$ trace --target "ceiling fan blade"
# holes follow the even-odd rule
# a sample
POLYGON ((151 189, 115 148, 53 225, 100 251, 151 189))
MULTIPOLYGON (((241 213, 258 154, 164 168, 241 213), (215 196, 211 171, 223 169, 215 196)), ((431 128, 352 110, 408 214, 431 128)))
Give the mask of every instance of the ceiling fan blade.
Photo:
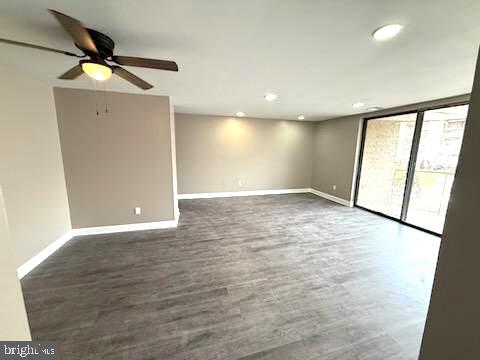
POLYGON ((178 68, 177 64, 173 61, 160 60, 154 59, 134 57, 124 56, 113 56, 112 59, 115 62, 120 65, 140 67, 171 71, 175 71, 178 72, 178 68))
POLYGON ((59 12, 55 10, 49 9, 49 10, 71 36, 79 47, 93 53, 98 53, 96 46, 88 31, 81 22, 69 16, 59 12))
POLYGON ((70 56, 79 57, 81 57, 80 56, 70 52, 52 48, 42 46, 28 43, 5 39, 0 38, 0 42, 9 44, 14 45, 32 48, 51 52, 59 53, 70 56))
POLYGON ((60 76, 59 75, 58 79, 67 80, 71 80, 75 79, 81 75, 83 74, 83 70, 80 64, 78 64, 70 69, 60 76))
POLYGON ((123 68, 118 66, 112 66, 112 69, 113 73, 117 75, 127 81, 131 83, 144 90, 147 90, 153 88, 153 85, 150 84, 135 75, 123 68))

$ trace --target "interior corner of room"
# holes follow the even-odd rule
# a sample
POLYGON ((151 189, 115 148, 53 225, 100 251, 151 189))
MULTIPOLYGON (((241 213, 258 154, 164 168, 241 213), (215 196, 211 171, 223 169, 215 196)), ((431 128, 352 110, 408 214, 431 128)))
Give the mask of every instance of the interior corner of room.
POLYGON ((476 279, 480 249, 475 224, 479 197, 478 145, 480 106, 480 62, 478 58, 478 21, 473 15, 480 7, 467 1, 455 6, 444 2, 453 19, 424 3, 386 4, 373 0, 360 4, 306 4, 288 1, 269 10, 261 6, 235 5, 149 4, 159 19, 148 16, 147 4, 77 4, 68 1, 64 6, 75 18, 50 8, 51 2, 43 0, 29 6, 8 0, 1 4, 0 75, 0 276, 3 288, 0 303, 0 341, 54 341, 71 359, 92 358, 207 358, 239 360, 298 358, 405 360, 477 359, 480 288, 476 279), (340 29, 328 19, 343 19, 346 9, 357 22, 340 29), (301 14, 310 20, 293 27, 294 14, 301 14), (451 36, 437 24, 453 22, 451 36), (112 16, 99 16, 112 5, 112 16), (239 47, 256 56, 239 55, 239 47), (116 51, 144 57, 118 56, 116 51), (180 18, 186 27, 177 29, 180 18), (27 62, 27 55, 39 63, 27 62))

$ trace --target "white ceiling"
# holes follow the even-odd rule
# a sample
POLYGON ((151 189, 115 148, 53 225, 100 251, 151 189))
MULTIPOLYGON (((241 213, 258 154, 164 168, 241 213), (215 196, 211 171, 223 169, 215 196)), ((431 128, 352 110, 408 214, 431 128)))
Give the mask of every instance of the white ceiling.
MULTIPOLYGON (((67 50, 75 50, 69 37, 46 9, 53 8, 77 18, 90 27, 106 33, 116 40, 116 54, 176 60, 180 68, 179 73, 133 68, 128 69, 156 86, 146 94, 172 95, 176 112, 230 115, 242 110, 249 117, 296 119, 298 114, 305 114, 308 120, 320 120, 365 111, 352 109, 352 104, 360 101, 369 106, 391 107, 456 95, 470 92, 480 36, 480 0, 322 0, 135 0, 80 1, 76 0, 1 0, 0 5, 0 37, 35 43, 67 50), (399 36, 387 42, 377 43, 372 40, 371 31, 387 23, 399 23, 405 26, 399 36), (266 103, 262 96, 268 92, 278 93, 277 101, 266 103)), ((76 59, 56 54, 0 44, 0 63, 59 86, 94 88, 86 76, 74 81, 59 81, 56 77, 75 64, 76 59)), ((107 89, 128 92, 142 92, 119 78, 113 78, 106 85, 107 89)))

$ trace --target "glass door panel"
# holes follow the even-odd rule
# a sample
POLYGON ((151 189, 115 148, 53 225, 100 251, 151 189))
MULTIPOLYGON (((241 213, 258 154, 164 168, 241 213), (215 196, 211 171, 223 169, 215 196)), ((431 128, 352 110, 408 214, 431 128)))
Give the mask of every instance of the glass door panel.
POLYGON ((462 105, 425 111, 416 162, 408 208, 406 222, 437 233, 442 233, 447 209, 462 142, 464 129, 469 105, 462 105))
POLYGON ((399 219, 401 217, 405 186, 417 116, 417 112, 407 114, 367 120, 366 131, 364 139, 363 151, 356 205, 399 219))

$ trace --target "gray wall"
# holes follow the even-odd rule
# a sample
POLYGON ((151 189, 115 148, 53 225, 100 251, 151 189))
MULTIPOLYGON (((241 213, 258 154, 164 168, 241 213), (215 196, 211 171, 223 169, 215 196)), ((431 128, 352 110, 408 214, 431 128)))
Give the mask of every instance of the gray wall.
POLYGON ((55 88, 54 91, 68 194, 73 228, 126 224, 170 220, 174 218, 174 200, 169 97, 130 94, 111 92, 96 94, 95 91, 55 88), (134 209, 138 205, 144 210, 140 216, 134 216, 134 209), (96 116, 96 102, 101 115, 96 116), (109 113, 104 113, 107 106, 109 113))
POLYGON ((314 132, 313 157, 313 165, 312 188, 319 191, 332 195, 345 200, 350 201, 354 178, 357 153, 357 146, 359 139, 359 131, 361 123, 361 118, 357 116, 323 121, 316 124, 314 132), (336 191, 332 188, 336 185, 336 191))
POLYGON ((445 224, 431 299, 419 360, 476 359, 480 359, 479 336, 480 310, 480 240, 478 224, 479 218, 480 194, 480 169, 479 165, 480 145, 480 60, 477 64, 476 75, 472 92, 469 115, 467 120, 463 144, 445 224))
POLYGON ((15 262, 13 257, 11 240, 9 232, 6 212, 4 206, 3 195, 1 185, 0 188, 0 273, 1 285, 0 308, 0 340, 4 341, 13 340, 31 340, 29 327, 20 283, 17 277, 15 262))
POLYGON ((353 201, 354 195, 354 189, 356 174, 356 166, 360 145, 361 128, 364 117, 380 116, 415 110, 421 108, 440 106, 460 102, 468 101, 470 95, 463 95, 454 97, 383 110, 366 114, 361 114, 355 115, 323 121, 316 123, 315 130, 313 150, 313 165, 312 188, 317 190, 343 199, 349 201, 353 201), (337 190, 333 190, 333 185, 337 186, 337 190))
POLYGON ((256 190, 304 188, 310 188, 312 169, 312 156, 311 152, 314 124, 306 122, 227 117, 176 113, 176 147, 178 178, 178 194, 256 190))
POLYGON ((52 88, 33 79, 26 79, 16 72, 0 67, 0 181, 3 187, 6 208, 9 220, 11 238, 13 242, 14 261, 17 268, 64 234, 71 228, 66 188, 59 139, 52 88))

